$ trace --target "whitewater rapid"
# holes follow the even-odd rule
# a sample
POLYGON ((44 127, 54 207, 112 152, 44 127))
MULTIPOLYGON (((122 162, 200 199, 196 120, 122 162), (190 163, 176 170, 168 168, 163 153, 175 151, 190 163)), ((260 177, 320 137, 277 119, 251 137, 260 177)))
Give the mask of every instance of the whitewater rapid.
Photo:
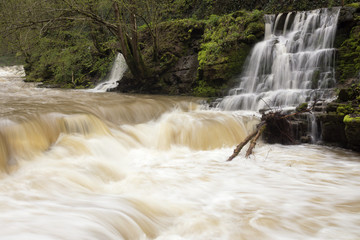
POLYGON ((47 239, 147 239, 168 240, 191 239, 195 240, 282 239, 360 239, 360 154, 341 149, 314 145, 283 146, 260 143, 255 148, 254 155, 246 159, 242 153, 231 162, 226 162, 236 145, 255 127, 259 120, 255 113, 240 111, 223 111, 207 109, 195 98, 98 93, 37 88, 31 84, 22 83, 20 68, 0 68, 0 226, 0 239, 12 240, 47 239))

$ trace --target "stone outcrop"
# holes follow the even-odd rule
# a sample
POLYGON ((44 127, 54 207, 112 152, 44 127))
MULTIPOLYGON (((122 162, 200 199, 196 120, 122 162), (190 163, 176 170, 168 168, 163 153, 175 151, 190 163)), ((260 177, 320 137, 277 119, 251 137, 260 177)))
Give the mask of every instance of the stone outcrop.
POLYGON ((333 145, 351 149, 355 151, 360 151, 360 85, 354 85, 347 89, 342 89, 343 95, 340 95, 336 101, 329 103, 322 107, 316 107, 309 113, 304 113, 298 114, 288 119, 290 123, 292 136, 296 143, 310 143, 315 142, 327 145, 333 145), (345 94, 344 92, 351 92, 352 99, 351 97, 349 101, 349 94, 345 94), (346 101, 343 101, 346 95, 346 101))
POLYGON ((345 116, 343 121, 345 125, 345 133, 348 143, 348 147, 354 150, 359 151, 360 151, 360 114, 350 114, 345 116))
POLYGON ((184 94, 192 92, 192 86, 194 86, 196 79, 198 66, 199 66, 198 58, 197 54, 193 53, 195 54, 180 57, 174 66, 168 71, 162 75, 163 81, 167 86, 168 92, 171 94, 184 94))
POLYGON ((335 113, 324 113, 319 116, 320 128, 321 136, 321 140, 325 143, 333 144, 345 147, 347 146, 347 138, 345 134, 345 125, 343 121, 343 116, 340 116, 335 113))

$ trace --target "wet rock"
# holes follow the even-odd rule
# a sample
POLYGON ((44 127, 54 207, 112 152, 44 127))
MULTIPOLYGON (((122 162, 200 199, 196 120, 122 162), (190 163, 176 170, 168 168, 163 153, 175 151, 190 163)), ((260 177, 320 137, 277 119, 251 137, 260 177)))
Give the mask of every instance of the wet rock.
POLYGON ((312 143, 312 137, 309 135, 305 135, 307 136, 303 136, 300 138, 300 142, 303 143, 312 143))
POLYGON ((334 113, 331 113, 327 114, 321 114, 319 117, 321 129, 322 142, 323 141, 327 143, 335 143, 341 146, 345 147, 347 144, 347 138, 345 132, 345 125, 343 121, 343 116, 338 115, 334 113))
POLYGON ((308 107, 308 103, 303 103, 299 104, 296 108, 296 112, 300 112, 305 111, 308 107))
POLYGON ((162 78, 165 84, 164 89, 165 92, 173 94, 185 94, 191 92, 194 83, 196 79, 197 69, 199 65, 197 57, 197 54, 188 55, 180 57, 176 64, 163 75, 162 78))
POLYGON ((334 112, 336 112, 338 107, 341 105, 340 103, 332 102, 328 104, 327 105, 325 109, 327 113, 334 112))
POLYGON ((343 121, 345 125, 345 133, 348 143, 348 147, 351 149, 358 151, 360 151, 360 114, 350 114, 345 116, 343 121))
POLYGON ((353 89, 349 88, 342 88, 344 89, 340 89, 338 96, 338 99, 343 102, 345 102, 353 100, 357 97, 356 96, 354 93, 353 89))
POLYGON ((356 12, 356 8, 347 6, 346 6, 342 8, 341 9, 339 16, 339 23, 348 22, 353 21, 354 19, 354 13, 356 12))
POLYGON ((308 125, 309 126, 308 122, 307 117, 296 116, 296 120, 290 120, 291 129, 292 135, 295 141, 298 142, 305 143, 309 143, 311 142, 311 138, 310 140, 303 140, 308 138, 309 129, 308 125))

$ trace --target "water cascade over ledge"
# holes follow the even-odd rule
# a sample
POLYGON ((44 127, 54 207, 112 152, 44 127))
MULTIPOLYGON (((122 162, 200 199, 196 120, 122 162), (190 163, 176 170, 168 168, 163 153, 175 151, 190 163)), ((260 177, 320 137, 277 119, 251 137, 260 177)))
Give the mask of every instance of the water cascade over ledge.
POLYGON ((338 16, 340 11, 339 7, 330 9, 321 9, 304 12, 291 12, 286 14, 270 15, 265 15, 265 37, 263 41, 255 45, 245 67, 239 79, 240 83, 238 86, 230 91, 229 96, 225 97, 219 105, 220 109, 231 110, 241 109, 258 110, 269 106, 288 107, 293 107, 302 102, 310 101, 316 99, 325 99, 331 96, 331 89, 335 84, 334 60, 335 56, 335 50, 333 46, 337 26, 338 16))
POLYGON ((121 79, 128 68, 124 56, 120 53, 118 53, 113 64, 109 77, 103 82, 99 84, 93 89, 90 91, 97 92, 106 92, 111 89, 116 88, 118 85, 118 81, 121 80, 121 79))
POLYGON ((246 158, 241 154, 231 162, 226 162, 234 147, 254 129, 259 120, 253 111, 221 111, 201 107, 197 98, 168 96, 129 95, 110 92, 102 93, 86 91, 36 88, 34 83, 24 83, 22 79, 22 68, 0 68, 0 239, 33 240, 77 240, 81 239, 94 240, 180 240, 227 240, 250 239, 272 240, 277 239, 312 240, 334 239, 339 240, 360 239, 360 154, 345 150, 314 145, 281 146, 258 143, 253 156, 246 158))

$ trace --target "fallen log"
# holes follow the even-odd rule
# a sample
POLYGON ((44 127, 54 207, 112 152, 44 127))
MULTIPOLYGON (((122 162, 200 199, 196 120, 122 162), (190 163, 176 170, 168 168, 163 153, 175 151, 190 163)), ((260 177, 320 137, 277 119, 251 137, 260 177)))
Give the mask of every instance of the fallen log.
POLYGON ((258 126, 256 130, 246 137, 234 150, 233 154, 229 157, 227 161, 232 161, 240 152, 245 145, 251 140, 252 140, 252 142, 248 150, 249 154, 249 155, 247 153, 246 157, 248 157, 252 152, 252 149, 255 147, 257 139, 258 139, 265 128, 266 127, 266 123, 265 122, 261 122, 258 126), (251 145, 252 147, 250 151, 250 149, 251 145))
POLYGON ((283 144, 296 144, 292 136, 290 129, 290 125, 288 119, 298 114, 306 112, 311 112, 311 111, 316 103, 316 100, 313 106, 304 108, 297 112, 285 115, 279 111, 271 111, 267 113, 263 112, 260 124, 258 124, 256 130, 251 133, 235 148, 233 154, 226 161, 232 161, 240 152, 244 148, 246 144, 250 142, 250 144, 245 155, 246 159, 253 153, 253 149, 255 148, 257 141, 267 127, 267 132, 272 133, 271 138, 275 139, 279 142, 283 144))
POLYGON ((256 145, 256 142, 261 135, 264 130, 265 130, 266 126, 266 124, 265 124, 259 128, 258 129, 256 134, 252 139, 250 143, 250 145, 246 153, 246 156, 244 157, 248 158, 251 155, 253 150, 256 145))

